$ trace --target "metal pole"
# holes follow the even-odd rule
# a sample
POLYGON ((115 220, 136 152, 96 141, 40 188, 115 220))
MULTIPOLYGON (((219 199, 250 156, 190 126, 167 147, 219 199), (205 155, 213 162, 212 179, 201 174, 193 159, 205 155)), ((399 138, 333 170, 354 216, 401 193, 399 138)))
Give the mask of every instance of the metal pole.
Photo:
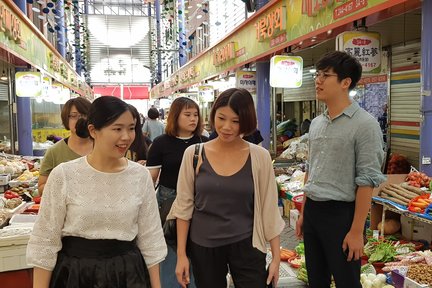
POLYGON ((276 88, 272 87, 271 92, 270 99, 272 103, 272 113, 273 117, 272 126, 272 132, 273 130, 272 136, 273 140, 272 147, 271 149, 275 156, 277 156, 277 143, 276 118, 276 88))
POLYGON ((9 119, 10 127, 9 125, 10 135, 11 149, 11 153, 14 154, 16 153, 15 144, 16 140, 16 136, 14 127, 16 127, 16 122, 17 124, 16 117, 13 116, 16 115, 16 104, 14 100, 14 91, 12 77, 14 77, 12 71, 13 70, 8 67, 7 71, 8 79, 8 92, 9 114, 9 119))
POLYGON ((160 51, 161 45, 161 11, 160 2, 159 0, 155 0, 154 3, 155 7, 156 21, 156 25, 157 45, 156 49, 157 53, 157 74, 156 79, 159 84, 162 80, 162 68, 161 49, 160 51))

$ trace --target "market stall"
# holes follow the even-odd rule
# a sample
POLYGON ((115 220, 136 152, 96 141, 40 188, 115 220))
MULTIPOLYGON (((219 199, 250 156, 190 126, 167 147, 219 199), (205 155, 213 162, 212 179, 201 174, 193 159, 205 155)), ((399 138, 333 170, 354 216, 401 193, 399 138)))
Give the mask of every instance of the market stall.
POLYGON ((35 202, 41 201, 38 197, 37 185, 39 174, 40 157, 25 157, 2 153, 0 156, 0 281, 2 288, 17 287, 32 287, 32 273, 26 263, 26 251, 27 245, 33 225, 36 219, 37 205, 35 202))

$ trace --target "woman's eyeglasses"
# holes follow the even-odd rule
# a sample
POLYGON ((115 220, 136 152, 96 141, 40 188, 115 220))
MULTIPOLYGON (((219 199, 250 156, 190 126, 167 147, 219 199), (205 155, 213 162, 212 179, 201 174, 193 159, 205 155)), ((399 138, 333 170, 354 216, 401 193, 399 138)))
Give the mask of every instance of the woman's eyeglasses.
POLYGON ((329 77, 334 76, 338 76, 337 74, 325 73, 327 72, 319 71, 318 73, 318 71, 313 74, 314 81, 315 80, 324 81, 329 77))
POLYGON ((81 114, 77 113, 72 113, 68 115, 68 118, 73 120, 77 120, 81 118, 82 117, 83 117, 81 114))

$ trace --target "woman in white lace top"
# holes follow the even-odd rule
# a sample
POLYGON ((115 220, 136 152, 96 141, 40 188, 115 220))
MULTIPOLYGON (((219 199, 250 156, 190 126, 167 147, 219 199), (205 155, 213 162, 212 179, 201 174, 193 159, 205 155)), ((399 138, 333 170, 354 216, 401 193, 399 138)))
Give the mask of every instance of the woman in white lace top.
POLYGON ((87 120, 81 118, 77 124, 77 129, 87 132, 94 140, 94 149, 89 155, 57 166, 51 173, 45 188, 40 211, 27 247, 27 262, 34 267, 34 288, 43 287, 160 287, 159 264, 165 258, 167 251, 161 227, 152 179, 147 169, 140 164, 127 160, 124 156, 135 138, 135 120, 128 105, 120 99, 108 95, 97 99, 92 103, 87 120))

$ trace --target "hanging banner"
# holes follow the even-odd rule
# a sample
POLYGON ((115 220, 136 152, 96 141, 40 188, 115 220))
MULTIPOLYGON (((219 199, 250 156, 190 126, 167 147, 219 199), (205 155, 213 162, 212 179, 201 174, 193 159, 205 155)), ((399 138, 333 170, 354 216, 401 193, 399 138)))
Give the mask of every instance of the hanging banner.
POLYGON ((41 97, 43 101, 48 102, 52 102, 52 100, 49 94, 49 91, 52 84, 52 80, 50 77, 44 76, 42 78, 42 90, 41 97))
POLYGON ((277 55, 271 58, 270 67, 270 86, 278 88, 296 88, 301 87, 302 83, 303 69, 303 61, 302 57, 296 56, 277 55))
POLYGON ((16 90, 16 95, 20 97, 40 97, 42 94, 42 77, 40 72, 15 72, 16 90))
POLYGON ((345 32, 338 35, 336 39, 336 50, 343 51, 357 58, 362 66, 363 70, 363 74, 377 74, 381 73, 381 47, 380 34, 376 32, 368 32, 355 31, 351 32, 345 32))
POLYGON ((256 72, 254 71, 237 71, 236 74, 236 88, 242 88, 247 90, 252 93, 256 91, 256 72))
POLYGON ((198 94, 201 101, 206 102, 213 102, 214 100, 214 90, 213 86, 209 85, 198 86, 198 94))

